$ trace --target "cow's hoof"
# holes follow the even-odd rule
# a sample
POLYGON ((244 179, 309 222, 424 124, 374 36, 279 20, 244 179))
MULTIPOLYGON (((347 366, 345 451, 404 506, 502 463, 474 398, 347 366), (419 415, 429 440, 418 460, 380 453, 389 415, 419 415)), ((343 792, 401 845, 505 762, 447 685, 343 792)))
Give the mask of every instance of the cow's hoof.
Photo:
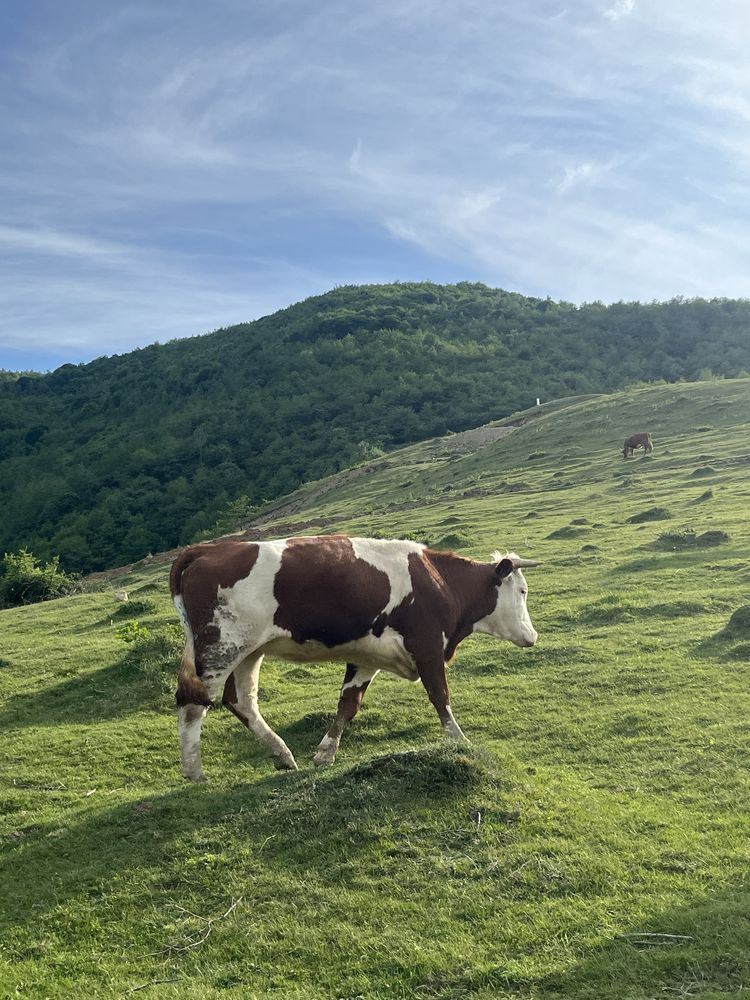
POLYGON ((331 753, 330 751, 318 751, 313 758, 313 762, 315 766, 328 766, 333 764, 335 760, 335 753, 331 753))
POLYGON ((272 759, 276 770, 298 771, 298 765, 291 755, 278 756, 274 755, 272 759))

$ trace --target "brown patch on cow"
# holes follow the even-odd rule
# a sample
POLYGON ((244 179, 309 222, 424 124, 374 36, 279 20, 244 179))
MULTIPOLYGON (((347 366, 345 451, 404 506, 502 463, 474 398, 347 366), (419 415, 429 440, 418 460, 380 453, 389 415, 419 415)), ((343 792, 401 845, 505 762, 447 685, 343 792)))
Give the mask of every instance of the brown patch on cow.
POLYGON ((259 548, 257 543, 230 540, 211 543, 204 543, 187 548, 177 557, 171 569, 170 580, 172 596, 185 595, 185 578, 194 563, 201 562, 201 577, 208 577, 216 587, 229 588, 241 579, 248 576, 257 559, 259 548))
POLYGON ((330 648, 362 638, 370 632, 376 619, 380 616, 390 597, 390 583, 387 574, 365 561, 356 557, 351 540, 346 535, 290 539, 282 555, 281 563, 274 582, 274 596, 279 604, 274 617, 274 624, 290 632, 294 642, 317 641, 330 648))
POLYGON ((249 575, 258 558, 259 544, 242 541, 229 540, 221 542, 201 544, 185 549, 174 562, 170 575, 170 586, 173 597, 181 595, 193 633, 195 648, 196 671, 199 677, 203 672, 203 654, 206 648, 216 643, 220 637, 219 629, 212 623, 218 600, 218 590, 229 588, 249 575))

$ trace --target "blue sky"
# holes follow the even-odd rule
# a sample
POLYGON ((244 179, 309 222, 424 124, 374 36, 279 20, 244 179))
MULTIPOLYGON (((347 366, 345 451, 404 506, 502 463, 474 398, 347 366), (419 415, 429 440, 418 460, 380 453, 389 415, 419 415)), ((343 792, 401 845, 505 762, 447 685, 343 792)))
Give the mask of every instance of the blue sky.
POLYGON ((750 295, 750 9, 746 0, 525 0, 381 0, 376 4, 326 0, 166 0, 104 4, 87 0, 5 0, 0 42, 0 368, 44 370, 256 318, 338 284, 400 280, 477 281, 526 293, 576 301, 750 295))

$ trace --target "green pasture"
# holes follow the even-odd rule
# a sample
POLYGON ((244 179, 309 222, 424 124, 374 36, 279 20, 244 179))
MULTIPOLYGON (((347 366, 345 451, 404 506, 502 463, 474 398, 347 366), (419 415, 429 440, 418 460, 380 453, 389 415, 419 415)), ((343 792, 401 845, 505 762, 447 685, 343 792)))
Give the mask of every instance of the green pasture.
POLYGON ((311 758, 337 700, 343 668, 266 662, 261 676, 263 711, 297 756, 299 773, 276 773, 258 745, 226 710, 211 711, 204 727, 203 755, 209 784, 190 786, 180 778, 173 687, 181 644, 166 586, 168 563, 155 560, 42 605, 0 612, 2 766, 0 770, 0 996, 34 998, 111 997, 312 1000, 504 1000, 720 998, 750 996, 750 379, 650 387, 540 406, 515 416, 512 433, 480 448, 458 434, 402 450, 290 496, 251 528, 268 537, 300 530, 412 537, 486 559, 498 548, 541 559, 545 565, 528 572, 530 612, 541 639, 533 651, 474 637, 463 644, 451 672, 453 709, 472 746, 443 745, 434 711, 420 686, 380 675, 331 769, 313 770, 311 758), (654 455, 623 460, 622 440, 640 429, 653 433, 654 455), (131 600, 119 605, 113 592, 124 585, 131 600))

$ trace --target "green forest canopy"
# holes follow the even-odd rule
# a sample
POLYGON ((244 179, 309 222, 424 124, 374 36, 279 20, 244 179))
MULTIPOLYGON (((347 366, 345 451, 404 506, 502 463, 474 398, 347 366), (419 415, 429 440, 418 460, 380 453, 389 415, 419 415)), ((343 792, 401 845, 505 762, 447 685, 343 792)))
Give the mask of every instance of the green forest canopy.
POLYGON ((255 505, 369 457, 378 450, 485 423, 544 399, 619 389, 640 381, 733 377, 750 371, 750 301, 727 299, 581 305, 527 297, 477 284, 403 284, 341 287, 254 322, 79 365, 65 365, 50 374, 0 378, 0 552, 26 547, 44 559, 59 555, 64 568, 87 572, 121 564, 188 542, 216 523, 218 512, 241 497, 255 505))

